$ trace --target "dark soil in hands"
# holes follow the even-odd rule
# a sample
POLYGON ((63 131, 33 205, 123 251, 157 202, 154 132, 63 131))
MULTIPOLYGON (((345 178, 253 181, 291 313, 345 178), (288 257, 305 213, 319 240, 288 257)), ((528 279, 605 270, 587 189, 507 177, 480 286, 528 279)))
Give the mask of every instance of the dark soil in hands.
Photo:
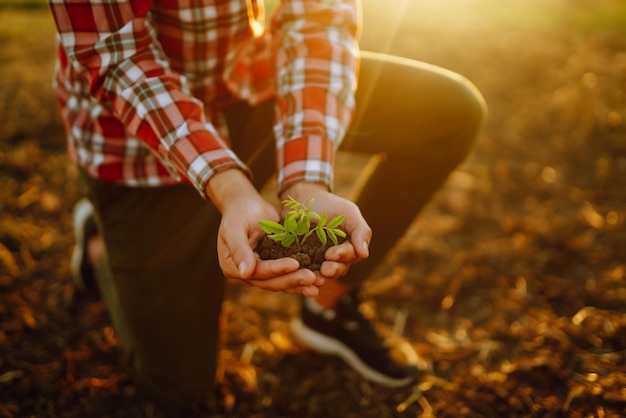
MULTIPOLYGON (((288 247, 284 247, 280 242, 270 239, 267 235, 260 239, 257 250, 262 260, 271 260, 286 257, 290 257, 295 259, 300 263, 300 267, 309 269, 313 271, 318 271, 325 260, 325 254, 328 249, 334 245, 329 239, 325 245, 320 241, 316 234, 313 234, 299 246, 295 243, 288 247)), ((345 241, 347 238, 337 237, 339 244, 345 241)))

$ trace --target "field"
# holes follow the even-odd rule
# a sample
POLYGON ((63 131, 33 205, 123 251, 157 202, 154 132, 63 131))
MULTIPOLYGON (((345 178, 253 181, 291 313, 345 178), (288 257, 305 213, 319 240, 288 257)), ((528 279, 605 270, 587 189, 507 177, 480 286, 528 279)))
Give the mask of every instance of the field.
MULTIPOLYGON (((340 361, 304 350, 290 339, 288 320, 297 313, 298 301, 294 296, 264 293, 231 283, 225 310, 227 325, 223 351, 224 377, 212 409, 185 416, 286 417, 618 417, 626 412, 626 5, 620 0, 579 1, 569 0, 399 0, 392 6, 378 0, 365 0, 362 47, 418 59, 454 70, 473 80, 489 104, 489 120, 472 154, 441 189, 365 288, 383 326, 394 328, 410 340, 422 358, 424 373, 419 385, 399 390, 382 389, 362 381, 340 361)), ((51 86, 54 63, 54 26, 42 1, 10 0, 0 6, 0 375, 0 417, 171 417, 136 391, 102 302, 76 297, 72 286, 68 262, 73 243, 70 210, 79 197, 75 169, 66 158, 63 131, 51 86)), ((350 169, 339 170, 340 192, 350 183, 350 169)))

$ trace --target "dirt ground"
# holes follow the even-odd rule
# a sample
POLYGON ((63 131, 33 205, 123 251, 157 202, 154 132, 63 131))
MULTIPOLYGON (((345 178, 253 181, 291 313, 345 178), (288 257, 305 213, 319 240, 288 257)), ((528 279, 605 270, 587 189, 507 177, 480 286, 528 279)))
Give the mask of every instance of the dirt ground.
MULTIPOLYGON (((489 120, 471 156, 452 176, 368 283, 367 292, 381 324, 402 333, 420 353, 424 373, 418 385, 390 391, 363 381, 340 361, 304 350, 291 340, 287 321, 299 311, 297 297, 254 290, 231 283, 225 311, 228 315, 223 360, 225 375, 213 410, 199 411, 196 416, 265 417, 611 417, 626 416, 626 28, 614 17, 625 11, 619 0, 530 2, 479 0, 422 1, 404 10, 366 9, 363 45, 445 66, 470 78, 483 93, 490 107, 489 120), (400 23, 388 20, 398 15, 415 16, 400 23)), ((53 63, 53 29, 47 10, 12 11, 0 9, 0 330, 0 417, 172 417, 136 391, 102 302, 75 297, 68 262, 73 242, 69 212, 79 197, 75 170, 65 155, 63 131, 50 86, 53 63)), ((338 178, 340 191, 350 182, 347 156, 338 178)))

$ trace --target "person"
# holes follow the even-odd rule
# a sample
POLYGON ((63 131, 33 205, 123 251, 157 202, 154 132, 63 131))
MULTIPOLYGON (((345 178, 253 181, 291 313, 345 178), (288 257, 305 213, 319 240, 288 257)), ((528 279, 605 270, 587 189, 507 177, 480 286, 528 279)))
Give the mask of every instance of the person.
POLYGON ((358 49, 360 11, 356 0, 284 0, 277 4, 266 28, 262 2, 235 0, 143 0, 111 2, 48 0, 58 31, 58 62, 54 86, 67 132, 69 154, 78 166, 86 197, 75 207, 76 244, 72 264, 76 281, 100 292, 105 301, 116 333, 129 357, 138 387, 168 405, 187 406, 202 402, 213 387, 217 364, 220 311, 228 278, 262 289, 303 295, 301 315, 293 321, 294 336, 313 349, 340 356, 366 379, 391 388, 412 384, 419 376, 416 365, 398 360, 388 342, 360 312, 361 286, 452 171, 466 158, 484 121, 485 100, 468 80, 452 72, 423 63, 358 49), (345 216, 343 227, 350 240, 329 250, 319 271, 302 270, 294 259, 260 260, 253 250, 262 233, 259 220, 279 220, 283 213, 258 192, 275 175, 278 198, 314 199, 313 211, 345 216), (333 193, 335 156, 338 150, 376 156, 350 200, 333 193))

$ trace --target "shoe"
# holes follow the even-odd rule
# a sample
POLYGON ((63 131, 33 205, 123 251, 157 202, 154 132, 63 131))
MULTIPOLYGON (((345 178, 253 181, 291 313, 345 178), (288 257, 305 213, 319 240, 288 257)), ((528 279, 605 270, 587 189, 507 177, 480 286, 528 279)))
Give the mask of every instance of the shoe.
POLYGON ((291 323, 292 334, 299 342, 321 353, 337 355, 362 376, 370 381, 386 387, 393 388, 403 387, 415 382, 419 372, 417 364, 419 358, 417 354, 407 342, 392 343, 393 338, 386 339, 374 329, 373 325, 359 310, 360 301, 356 292, 342 296, 336 309, 325 309, 320 313, 312 312, 306 302, 302 304, 301 318, 294 318, 291 323))
POLYGON ((94 266, 87 253, 87 244, 90 238, 98 235, 98 228, 94 216, 94 209, 91 203, 86 199, 82 199, 75 206, 73 212, 73 223, 75 238, 75 244, 72 255, 71 262, 71 272, 77 289, 95 297, 99 297, 99 292, 95 277, 95 271, 94 266))

